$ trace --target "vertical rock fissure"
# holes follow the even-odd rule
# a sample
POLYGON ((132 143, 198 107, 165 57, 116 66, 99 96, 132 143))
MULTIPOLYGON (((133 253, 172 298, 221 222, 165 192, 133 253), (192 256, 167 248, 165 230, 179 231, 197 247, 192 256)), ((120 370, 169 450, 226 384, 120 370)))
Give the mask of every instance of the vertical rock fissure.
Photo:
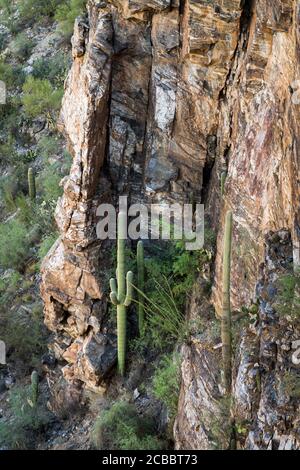
POLYGON ((112 47, 111 68, 109 88, 109 93, 107 107, 108 107, 107 130, 107 135, 105 147, 105 156, 103 164, 102 172, 111 180, 109 170, 110 141, 111 131, 111 118, 112 96, 112 91, 113 73, 114 67, 115 45, 115 36, 114 23, 113 18, 111 22, 112 24, 112 47))
POLYGON ((144 128, 144 133, 142 149, 142 188, 145 179, 146 165, 147 152, 148 138, 148 124, 151 117, 150 115, 151 105, 151 96, 152 80, 153 58, 153 53, 152 30, 152 25, 153 15, 151 15, 150 21, 150 32, 149 37, 151 49, 151 62, 149 68, 149 76, 148 85, 147 89, 148 89, 147 101, 146 112, 146 116, 144 128))
MULTIPOLYGON (((248 46, 251 22, 253 9, 255 5, 255 0, 243 0, 242 9, 239 26, 239 35, 235 50, 232 57, 230 66, 225 80, 224 85, 219 94, 219 111, 222 105, 222 102, 227 102, 228 96, 231 92, 231 86, 234 82, 237 87, 240 78, 235 75, 238 70, 242 71, 242 66, 239 66, 239 62, 243 61, 245 57, 242 53, 246 53, 248 46)), ((228 143, 221 160, 224 166, 221 171, 227 170, 229 161, 232 141, 233 106, 229 111, 229 130, 228 143)), ((222 122, 219 122, 219 127, 223 125, 222 122)))

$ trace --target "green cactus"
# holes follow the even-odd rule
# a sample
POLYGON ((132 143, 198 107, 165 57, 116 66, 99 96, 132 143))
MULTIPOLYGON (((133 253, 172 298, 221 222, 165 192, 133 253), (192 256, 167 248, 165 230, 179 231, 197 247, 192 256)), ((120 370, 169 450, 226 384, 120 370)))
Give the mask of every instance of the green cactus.
POLYGON ((31 398, 32 406, 35 408, 37 406, 38 398, 38 386, 39 382, 38 373, 35 371, 33 371, 31 375, 31 398))
POLYGON ((120 211, 118 218, 117 266, 116 275, 117 279, 111 279, 110 284, 111 292, 110 297, 113 304, 117 306, 117 321, 118 343, 118 367, 121 375, 125 375, 126 347, 126 309, 131 303, 133 291, 133 273, 128 271, 125 280, 125 242, 127 230, 127 220, 126 213, 120 211))
POLYGON ((231 390, 231 377, 232 373, 231 368, 231 353, 232 355, 231 346, 232 341, 231 334, 231 317, 230 294, 230 281, 231 259, 232 232, 233 220, 233 216, 231 211, 228 211, 226 215, 224 238, 223 268, 223 277, 222 300, 222 324, 221 328, 222 332, 222 351, 223 363, 224 387, 227 394, 230 394, 231 390))
POLYGON ((32 168, 29 168, 28 171, 28 187, 29 197, 33 200, 37 199, 36 198, 36 190, 35 177, 34 172, 32 168))
POLYGON ((140 240, 137 245, 137 262, 138 284, 138 309, 139 331, 141 337, 144 333, 144 323, 145 317, 144 298, 144 294, 143 296, 145 285, 145 276, 144 253, 144 246, 142 241, 140 240))
POLYGON ((227 172, 225 171, 224 170, 221 174, 221 195, 223 198, 225 191, 225 184, 227 176, 227 172))

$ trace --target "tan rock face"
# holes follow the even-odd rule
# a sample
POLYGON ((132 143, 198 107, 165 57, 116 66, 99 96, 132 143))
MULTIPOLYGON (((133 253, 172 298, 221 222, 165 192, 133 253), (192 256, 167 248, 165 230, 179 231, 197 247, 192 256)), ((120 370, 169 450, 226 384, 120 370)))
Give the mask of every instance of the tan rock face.
POLYGON ((297 50, 299 46, 298 21, 298 4, 294 1, 278 1, 274 3, 259 1, 254 3, 249 11, 246 30, 242 32, 232 69, 227 81, 220 104, 220 113, 218 137, 220 155, 225 155, 228 172, 225 196, 220 217, 221 229, 219 233, 217 255, 214 300, 218 313, 220 309, 222 246, 222 237, 225 212, 229 208, 233 210, 235 223, 234 234, 232 293, 233 306, 238 308, 247 303, 254 295, 254 287, 259 267, 264 255, 264 235, 270 230, 288 229, 292 232, 295 262, 299 263, 299 198, 300 194, 299 175, 300 160, 298 147, 299 125, 299 104, 296 104, 291 86, 298 77, 299 60, 297 50))
MULTIPOLYGON (((66 373, 70 379, 77 375, 90 386, 99 386, 103 377, 102 369, 94 367, 95 361, 83 356, 93 348, 85 348, 86 341, 93 342, 97 335, 103 334, 107 283, 102 277, 109 262, 105 245, 96 238, 96 210, 99 203, 114 201, 117 195, 128 194, 131 201, 167 199, 171 200, 204 202, 212 224, 218 234, 213 300, 216 310, 220 313, 220 304, 223 224, 226 210, 232 208, 234 215, 234 247, 232 267, 232 299, 235 309, 248 304, 253 296, 260 264, 264 259, 264 236, 270 230, 289 229, 292 234, 295 261, 300 263, 299 242, 299 106, 297 102, 299 57, 298 4, 295 0, 258 1, 156 0, 115 0, 100 2, 89 0, 88 5, 88 18, 76 21, 73 43, 74 62, 67 81, 59 126, 65 133, 73 159, 71 173, 64 183, 64 195, 57 205, 56 218, 62 236, 43 263, 42 295, 45 301, 46 323, 53 332, 71 337, 71 348, 63 355, 70 364, 66 373), (220 174, 228 170, 224 199, 220 198, 220 174)), ((187 349, 189 367, 193 368, 193 354, 187 349)))
POLYGON ((204 332, 194 332, 191 337, 190 344, 183 347, 182 382, 177 419, 174 428, 177 449, 228 449, 232 430, 229 424, 229 416, 234 417, 236 431, 235 435, 237 448, 254 450, 263 449, 295 450, 300 448, 299 432, 299 397, 292 393, 293 380, 297 375, 297 369, 293 355, 299 344, 297 340, 300 334, 299 323, 285 317, 278 316, 276 312, 276 281, 281 273, 287 273, 291 269, 292 247, 289 231, 279 231, 266 237, 265 262, 261 270, 256 289, 259 307, 257 316, 247 327, 235 322, 236 353, 233 362, 233 375, 232 402, 223 397, 221 373, 220 325, 208 312, 203 302, 203 294, 195 289, 190 308, 190 317, 196 320, 201 315, 205 322, 204 332))

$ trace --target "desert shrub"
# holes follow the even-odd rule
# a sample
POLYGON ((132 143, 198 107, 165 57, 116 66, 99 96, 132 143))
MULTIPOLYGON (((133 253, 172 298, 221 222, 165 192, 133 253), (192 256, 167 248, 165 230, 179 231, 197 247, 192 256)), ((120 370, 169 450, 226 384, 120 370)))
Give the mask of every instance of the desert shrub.
POLYGON ((92 441, 96 448, 100 450, 151 450, 160 449, 162 445, 161 441, 154 435, 154 424, 151 420, 139 417, 134 406, 124 401, 120 401, 113 404, 110 409, 103 411, 96 421, 94 427, 92 434, 92 441))
POLYGON ((6 64, 2 59, 0 62, 0 80, 4 82, 5 82, 7 87, 11 85, 13 81, 13 76, 14 76, 13 72, 13 68, 11 64, 6 64))
POLYGON ((16 142, 12 134, 9 134, 6 139, 3 143, 0 139, 0 147, 1 163, 6 165, 13 164, 17 158, 16 149, 16 142))
POLYGON ((146 274, 146 279, 144 295, 145 306, 147 335, 134 342, 134 348, 142 351, 143 345, 149 348, 153 347, 162 351, 177 342, 182 342, 188 335, 190 326, 185 319, 185 308, 198 274, 212 258, 212 246, 194 251, 186 251, 184 241, 177 242, 172 241, 146 246, 146 256, 145 260, 146 274))
POLYGON ((188 325, 185 319, 183 311, 178 307, 168 279, 163 276, 154 279, 154 288, 148 296, 144 294, 146 319, 146 330, 150 332, 148 339, 153 346, 160 350, 164 349, 178 341, 181 342, 186 338, 188 331, 188 325))
POLYGON ((184 241, 178 241, 175 246, 175 251, 172 269, 174 277, 174 285, 172 289, 178 305, 184 306, 188 296, 191 292, 196 280, 197 276, 205 264, 211 261, 212 257, 212 251, 211 247, 198 250, 190 251, 186 250, 184 241))
POLYGON ((22 70, 21 66, 17 65, 12 65, 6 62, 2 59, 0 59, 0 80, 4 81, 6 85, 8 91, 22 85, 24 81, 25 77, 24 73, 22 70))
POLYGON ((80 16, 85 12, 86 4, 86 0, 68 0, 57 8, 56 15, 56 20, 58 21, 61 34, 67 38, 71 37, 73 30, 74 24, 76 17, 80 16))
POLYGON ((277 284, 277 298, 275 306, 277 313, 282 316, 290 316, 294 320, 299 319, 300 315, 300 269, 296 272, 292 272, 288 274, 283 275, 278 279, 277 284))
POLYGON ((159 365, 156 370, 153 379, 153 395, 165 405, 168 411, 169 418, 171 421, 176 417, 178 402, 180 387, 180 359, 178 355, 167 355, 162 358, 159 365))
POLYGON ((19 26, 15 20, 14 15, 16 8, 15 3, 10 0, 0 0, 0 8, 2 9, 1 16, 1 23, 6 27, 14 34, 18 32, 19 30, 19 26))
POLYGON ((34 22, 44 20, 53 17, 58 6, 65 2, 61 0, 17 0, 17 6, 19 14, 19 23, 24 24, 28 23, 30 24, 34 22))
POLYGON ((60 186, 60 182, 63 176, 58 170, 54 164, 44 170, 40 175, 38 180, 42 189, 43 200, 47 202, 51 202, 52 201, 56 202, 58 198, 62 195, 63 190, 60 186))
POLYGON ((300 376, 298 371, 286 371, 282 379, 282 383, 283 389, 286 394, 287 395, 292 398, 300 398, 300 376))
POLYGON ((0 123, 1 139, 1 143, 5 144, 9 138, 17 140, 21 136, 22 118, 20 111, 20 103, 18 97, 12 97, 8 96, 7 102, 5 106, 0 106, 0 123))
POLYGON ((38 151, 40 154, 44 159, 45 160, 50 158, 51 157, 56 155, 59 151, 59 139, 54 136, 44 136, 38 143, 37 148, 38 146, 38 151))
POLYGON ((28 255, 29 250, 29 246, 28 231, 25 225, 21 223, 17 220, 12 220, 4 224, 0 224, 0 244, 1 248, 0 253, 0 266, 5 269, 10 268, 14 268, 18 270, 22 269, 24 263, 28 255))
POLYGON ((12 415, 12 419, 6 422, 0 422, 0 445, 12 449, 24 449, 33 448, 37 433, 42 432, 49 423, 51 419, 50 413, 46 410, 44 406, 38 402, 38 406, 34 407, 30 404, 31 394, 32 394, 30 386, 19 386, 21 387, 16 387, 10 392, 9 401, 10 410, 12 415))
POLYGON ((34 43, 32 39, 28 38, 28 36, 23 32, 19 32, 11 44, 11 51, 14 57, 21 61, 24 61, 29 57, 32 50, 34 46, 34 43))
POLYGON ((18 289, 20 285, 22 277, 21 276, 19 272, 12 270, 10 270, 4 274, 5 275, 0 278, 0 306, 5 306, 9 302, 11 298, 15 296, 18 289))
POLYGON ((226 396, 221 398, 216 402, 217 408, 214 412, 210 411, 207 413, 206 420, 209 424, 208 434, 213 446, 217 450, 225 450, 230 449, 233 437, 233 424, 230 411, 231 407, 231 398, 226 396))
POLYGON ((71 59, 70 55, 63 52, 59 52, 51 58, 44 57, 40 58, 34 62, 32 74, 34 78, 38 79, 42 79, 46 77, 50 81, 52 85, 57 86, 62 86, 67 74, 67 73, 71 65, 71 59))
POLYGON ((56 241, 58 237, 59 236, 57 232, 54 232, 44 237, 41 242, 39 247, 38 254, 39 260, 42 261, 56 241))
POLYGON ((49 122, 52 122, 54 114, 60 107, 63 90, 61 89, 55 89, 48 80, 36 79, 30 75, 23 86, 23 92, 22 101, 26 115, 31 118, 36 118, 43 115, 49 122))
MULTIPOLYGON (((47 349, 47 333, 44 325, 42 319, 32 315, 30 312, 30 307, 25 311, 22 309, 11 313, 5 317, 3 331, 1 331, 1 337, 6 343, 8 350, 8 356, 11 362, 21 361, 23 369, 28 371, 31 367, 35 367, 39 365, 39 359, 43 353, 45 353, 47 349)), ((29 301, 31 302, 32 298, 30 297, 29 301)))

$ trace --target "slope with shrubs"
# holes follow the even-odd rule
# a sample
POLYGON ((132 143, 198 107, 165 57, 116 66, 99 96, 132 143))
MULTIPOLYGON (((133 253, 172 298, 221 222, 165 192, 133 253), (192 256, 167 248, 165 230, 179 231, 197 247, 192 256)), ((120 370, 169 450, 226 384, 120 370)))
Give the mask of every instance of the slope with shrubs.
POLYGON ((0 105, 0 316, 0 339, 6 342, 8 367, 0 366, 0 394, 4 394, 7 413, 0 417, 0 448, 25 448, 36 444, 35 434, 39 436, 49 419, 44 409, 33 410, 20 392, 28 381, 33 368, 41 370, 41 356, 47 352, 48 333, 43 323, 43 307, 39 294, 39 264, 58 236, 53 216, 57 200, 62 193, 60 181, 69 172, 71 157, 64 149, 63 139, 58 133, 55 125, 63 92, 63 85, 71 63, 71 58, 69 38, 71 29, 62 35, 62 25, 55 19, 63 5, 72 7, 72 19, 83 11, 84 2, 74 2, 55 0, 22 0, 12 1, 0 0, 0 80, 6 83, 7 95, 6 105, 0 105), (27 178, 28 168, 34 169, 37 193, 35 200, 30 199, 27 178), (2 386, 6 382, 14 385, 9 393, 2 386), (41 44, 47 44, 47 38, 51 38, 47 49, 41 50, 41 44))

